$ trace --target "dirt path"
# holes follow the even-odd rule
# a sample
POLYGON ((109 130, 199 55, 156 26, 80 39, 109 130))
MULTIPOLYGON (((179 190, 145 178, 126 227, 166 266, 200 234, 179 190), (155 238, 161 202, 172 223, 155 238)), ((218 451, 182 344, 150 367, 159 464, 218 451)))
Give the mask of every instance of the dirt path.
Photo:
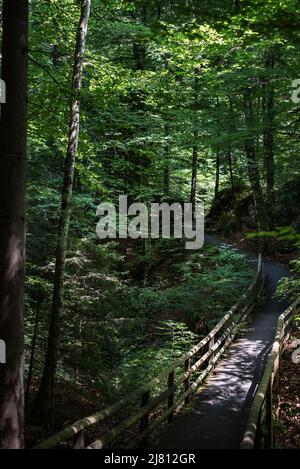
MULTIPOLYGON (((289 276, 290 272, 286 266, 270 261, 264 261, 264 268, 267 279, 267 301, 254 318, 248 331, 231 346, 227 355, 218 365, 214 374, 209 377, 203 390, 199 395, 195 397, 192 411, 186 415, 177 417, 173 426, 169 427, 160 439, 159 447, 163 449, 208 449, 239 448, 245 426, 250 405, 264 368, 264 364, 273 341, 277 318, 284 311, 288 305, 273 298, 278 281, 283 277, 289 276)), ((229 245, 213 236, 206 235, 206 242, 213 245, 229 245)), ((257 258, 252 254, 243 253, 251 264, 256 267, 257 258)), ((230 245, 236 252, 242 252, 236 246, 230 245)), ((243 292, 237 292, 238 297, 243 292)))

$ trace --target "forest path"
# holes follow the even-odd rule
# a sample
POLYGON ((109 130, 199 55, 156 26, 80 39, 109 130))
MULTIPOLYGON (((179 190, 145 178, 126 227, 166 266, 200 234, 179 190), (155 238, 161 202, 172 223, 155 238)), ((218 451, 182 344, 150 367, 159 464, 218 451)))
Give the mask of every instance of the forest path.
MULTIPOLYGON (((249 409, 263 371, 266 359, 269 353, 274 337, 277 320, 288 305, 273 298, 279 279, 291 275, 287 266, 272 261, 264 260, 264 270, 267 277, 267 301, 260 310, 256 312, 247 332, 231 346, 225 358, 220 361, 213 374, 209 377, 200 393, 193 400, 193 407, 189 413, 176 418, 174 424, 161 435, 158 447, 162 449, 238 449, 246 426, 249 409)), ((218 246, 228 246, 237 252, 244 254, 249 262, 256 268, 257 262, 257 256, 242 251, 237 247, 212 235, 206 235, 206 243, 218 246)), ((241 296, 242 292, 237 292, 237 297, 241 296)))

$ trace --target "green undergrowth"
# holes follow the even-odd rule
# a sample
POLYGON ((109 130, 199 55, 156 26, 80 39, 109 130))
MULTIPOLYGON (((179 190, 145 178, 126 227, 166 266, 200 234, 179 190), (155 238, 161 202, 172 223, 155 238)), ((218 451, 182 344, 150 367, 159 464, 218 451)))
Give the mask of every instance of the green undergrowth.
POLYGON ((136 385, 152 378, 169 366, 177 358, 189 349, 210 331, 239 298, 251 283, 255 274, 243 257, 225 248, 206 248, 189 255, 179 261, 175 257, 174 262, 168 261, 168 271, 160 270, 151 281, 142 288, 128 285, 120 294, 120 299, 126 313, 139 323, 139 330, 132 341, 132 336, 122 336, 119 343, 121 354, 121 359, 112 380, 113 389, 117 396, 121 396, 125 389, 129 391, 134 389, 136 385))
MULTIPOLYGON (((162 243, 156 248, 152 247, 148 257, 152 262, 143 282, 137 281, 130 275, 133 259, 126 259, 115 242, 105 245, 95 245, 87 241, 75 246, 67 262, 67 271, 64 314, 62 326, 68 324, 61 343, 58 379, 77 384, 84 383, 100 391, 101 400, 106 403, 117 400, 140 384, 152 378, 165 369, 173 361, 206 335, 232 306, 251 283, 255 274, 242 256, 226 248, 205 247, 199 251, 191 252, 183 250, 181 245, 174 241, 162 243), (158 250, 161 258, 157 259, 158 250)), ((35 351, 34 372, 35 378, 41 374, 48 325, 47 321, 51 302, 51 283, 53 276, 54 264, 50 263, 40 269, 28 267, 26 341, 28 359, 37 309, 39 311, 38 338, 35 351)))

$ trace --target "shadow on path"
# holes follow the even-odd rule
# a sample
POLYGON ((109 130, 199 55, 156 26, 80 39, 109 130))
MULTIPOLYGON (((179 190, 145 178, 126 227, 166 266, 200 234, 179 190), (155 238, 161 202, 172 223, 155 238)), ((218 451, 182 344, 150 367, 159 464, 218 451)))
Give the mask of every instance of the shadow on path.
MULTIPOLYGON (((273 298, 279 280, 290 275, 288 267, 271 261, 264 261, 264 268, 267 279, 267 301, 255 315, 248 331, 231 346, 226 357, 217 366, 214 373, 208 379, 202 392, 194 398, 193 407, 190 413, 176 418, 174 425, 170 426, 160 437, 159 448, 164 449, 212 449, 239 448, 247 421, 248 411, 263 372, 264 366, 273 341, 278 317, 288 307, 287 303, 273 298)), ((206 243, 218 246, 228 246, 238 252, 244 254, 248 261, 256 268, 257 258, 252 254, 246 253, 234 246, 211 235, 206 235, 206 243)))

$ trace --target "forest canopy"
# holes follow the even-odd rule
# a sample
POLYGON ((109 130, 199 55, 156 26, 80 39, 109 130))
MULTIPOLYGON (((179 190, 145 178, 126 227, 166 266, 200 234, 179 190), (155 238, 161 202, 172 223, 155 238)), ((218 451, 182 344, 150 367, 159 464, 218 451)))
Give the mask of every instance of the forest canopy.
MULTIPOLYGON (((24 153, 27 132, 26 261, 25 294, 25 395, 29 446, 70 422, 116 401, 156 375, 210 332, 253 281, 255 273, 241 255, 227 248, 206 246, 194 252, 185 251, 185 239, 130 239, 100 240, 96 233, 98 205, 102 202, 118 205, 120 195, 126 194, 130 202, 181 204, 190 203, 194 214, 197 204, 205 203, 205 228, 256 252, 263 249, 267 256, 286 263, 293 259, 294 279, 281 282, 280 295, 299 297, 299 265, 297 246, 299 242, 300 212, 299 107, 300 103, 299 36, 300 3, 295 0, 79 0, 21 0, 19 14, 27 7, 29 31, 21 30, 26 58, 19 70, 23 77, 24 104, 28 102, 26 129, 22 125, 22 112, 9 146, 1 148, 1 155, 24 153), (22 126, 24 137, 15 150, 12 146, 22 126), (83 396, 76 410, 73 404, 77 392, 83 396)), ((0 11, 2 76, 9 76, 9 62, 8 29, 14 20, 6 1, 0 1, 0 11)), ((2 103, 0 135, 3 143, 12 124, 2 103)), ((7 174, 3 172, 1 197, 5 199, 7 174)), ((4 259, 8 244, 3 235, 1 255, 4 259)), ((24 221, 25 205, 21 205, 19 217, 24 221)), ((22 224, 18 231, 23 247, 22 224)), ((5 297, 3 290, 0 302, 1 308, 5 297)))

